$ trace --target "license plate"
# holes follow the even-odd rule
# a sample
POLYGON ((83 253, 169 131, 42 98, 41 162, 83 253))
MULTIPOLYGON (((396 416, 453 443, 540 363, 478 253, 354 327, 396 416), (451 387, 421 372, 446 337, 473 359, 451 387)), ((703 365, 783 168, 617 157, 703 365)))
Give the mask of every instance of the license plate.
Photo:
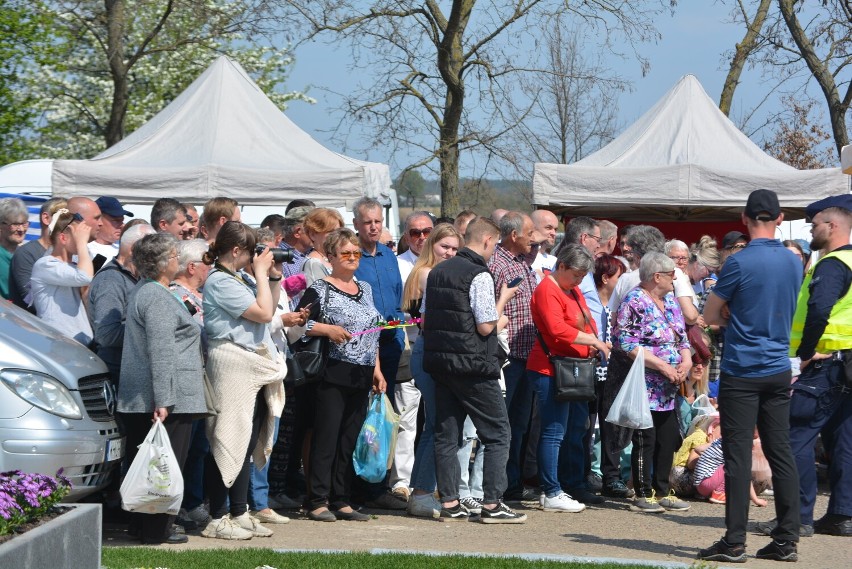
POLYGON ((105 456, 105 461, 110 462, 120 460, 124 455, 125 438, 111 439, 107 441, 105 456))

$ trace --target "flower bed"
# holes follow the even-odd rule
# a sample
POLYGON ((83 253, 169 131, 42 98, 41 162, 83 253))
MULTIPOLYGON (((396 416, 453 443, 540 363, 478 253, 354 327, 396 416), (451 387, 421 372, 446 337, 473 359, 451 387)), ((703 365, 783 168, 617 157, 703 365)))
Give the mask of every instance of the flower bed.
POLYGON ((17 471, 0 473, 0 542, 7 540, 52 513, 57 513, 57 505, 70 491, 72 483, 59 472, 55 477, 39 474, 27 474, 17 471))

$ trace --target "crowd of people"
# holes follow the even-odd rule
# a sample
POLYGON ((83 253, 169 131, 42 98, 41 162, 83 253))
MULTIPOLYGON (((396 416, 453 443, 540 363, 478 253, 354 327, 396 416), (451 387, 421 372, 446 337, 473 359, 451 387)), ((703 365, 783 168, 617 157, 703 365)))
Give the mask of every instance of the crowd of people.
POLYGON ((291 521, 281 511, 300 509, 308 519, 325 522, 371 520, 362 510, 404 510, 411 516, 453 521, 476 519, 485 524, 524 523, 527 515, 511 504, 535 504, 545 512, 579 513, 606 500, 619 500, 636 513, 684 512, 695 498, 725 505, 726 536, 697 555, 707 561, 744 562, 748 506, 766 506, 761 494, 773 492, 777 519, 756 527, 773 539, 756 557, 795 562, 799 537, 822 533, 852 537, 852 388, 844 370, 852 341, 852 195, 834 196, 808 206, 816 264, 798 242, 774 239, 783 216, 775 193, 756 189, 741 215, 746 231, 686 244, 649 225, 617 226, 609 221, 576 216, 565 222, 563 239, 557 243, 558 218, 551 211, 496 211, 488 218, 465 210, 452 220, 416 210, 404 220, 401 243, 390 241, 381 202, 363 197, 353 208, 354 231, 346 228, 340 212, 298 199, 254 229, 241 222, 238 202, 216 197, 197 208, 166 197, 155 202, 149 221, 135 219, 114 197, 50 199, 41 207, 41 236, 22 245, 28 225, 27 209, 17 198, 0 199, 0 294, 94 351, 105 362, 118 393, 118 416, 128 444, 128 464, 155 419, 166 427, 186 485, 179 516, 132 514, 128 531, 146 543, 183 543, 188 529, 210 538, 244 540, 272 535, 271 526, 291 521), (393 457, 384 481, 370 484, 354 476, 353 454, 371 393, 386 394, 400 418, 393 457), (636 365, 642 374, 651 418, 646 428, 631 429, 605 420, 636 365), (595 396, 591 401, 560 398, 552 357, 595 359, 595 396), (325 348, 324 368, 315 381, 288 382, 293 353, 318 340, 325 348), (819 434, 829 462, 830 502, 824 517, 814 520, 816 488, 815 445, 819 434))

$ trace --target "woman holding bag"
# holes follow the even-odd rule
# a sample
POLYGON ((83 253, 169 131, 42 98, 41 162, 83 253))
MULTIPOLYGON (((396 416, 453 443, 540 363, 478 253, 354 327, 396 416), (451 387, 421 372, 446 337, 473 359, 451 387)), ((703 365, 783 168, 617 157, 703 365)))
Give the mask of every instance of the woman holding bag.
POLYGON ((313 283, 305 292, 298 309, 310 308, 304 340, 308 336, 323 336, 330 339, 330 347, 323 376, 316 385, 314 431, 311 439, 309 481, 309 518, 316 521, 368 521, 370 517, 353 509, 350 500, 352 457, 359 432, 366 416, 368 395, 371 388, 376 393, 384 393, 386 384, 380 369, 378 353, 378 333, 354 334, 373 328, 381 317, 373 304, 372 289, 368 283, 355 281, 354 274, 360 262, 361 250, 355 233, 343 227, 331 232, 324 241, 324 249, 332 268, 329 275, 313 283))
MULTIPOLYGON (((128 298, 117 408, 122 416, 127 435, 128 460, 132 462, 153 421, 160 419, 168 434, 176 460, 182 469, 188 452, 194 419, 206 415, 203 380, 203 367, 200 329, 185 306, 168 288, 178 271, 177 241, 169 234, 152 234, 144 237, 132 247, 132 259, 141 279, 128 298)), ((138 535, 144 544, 186 543, 186 535, 172 533, 173 516, 166 514, 149 514, 133 513, 129 533, 138 535)))
POLYGON ((644 351, 645 382, 654 427, 634 430, 631 464, 636 499, 630 507, 633 512, 659 513, 666 510, 683 511, 690 509, 688 505, 669 492, 669 476, 674 452, 678 450, 681 442, 675 405, 678 386, 684 382, 692 365, 690 347, 680 306, 674 296, 675 263, 670 258, 660 252, 649 252, 642 257, 639 268, 640 284, 628 292, 618 309, 613 335, 613 353, 626 354, 629 359, 635 360, 640 350, 644 351), (658 500, 657 493, 664 497, 658 500))
POLYGON ((203 299, 204 323, 209 345, 207 371, 219 407, 218 414, 207 421, 207 433, 211 448, 205 468, 205 478, 212 519, 201 533, 204 537, 235 540, 242 540, 273 535, 271 531, 246 511, 252 457, 257 468, 263 468, 271 452, 276 417, 280 417, 284 406, 283 378, 286 374, 286 364, 271 338, 269 324, 273 318, 280 295, 281 266, 275 264, 269 247, 257 255, 255 233, 248 225, 229 220, 220 228, 215 240, 203 257, 203 262, 214 267, 206 281, 203 299), (251 264, 257 285, 255 292, 238 272, 251 264))
MULTIPOLYGON (((538 401, 541 424, 537 458, 539 479, 544 494, 540 507, 545 511, 560 512, 579 512, 585 509, 585 505, 575 500, 561 488, 558 475, 559 455, 568 422, 570 401, 557 401, 554 367, 547 354, 580 358, 592 358, 599 352, 608 356, 610 346, 598 339, 595 322, 579 289, 579 285, 589 271, 594 268, 594 259, 585 248, 576 244, 569 244, 559 250, 553 272, 545 277, 533 293, 530 307, 533 321, 537 330, 537 337, 527 362, 533 389, 538 401)), ((562 449, 573 454, 568 458, 583 466, 585 449, 562 449)))

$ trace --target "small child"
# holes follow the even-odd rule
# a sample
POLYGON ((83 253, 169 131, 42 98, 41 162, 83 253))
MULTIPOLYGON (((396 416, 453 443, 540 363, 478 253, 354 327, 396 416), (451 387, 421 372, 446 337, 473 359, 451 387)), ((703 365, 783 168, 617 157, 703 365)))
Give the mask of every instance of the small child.
MULTIPOLYGON (((721 433, 719 433, 719 437, 705 444, 694 447, 690 454, 689 464, 693 469, 693 482, 699 495, 709 499, 710 503, 724 504, 726 501, 723 452, 721 433)), ((752 483, 750 487, 750 497, 752 502, 759 507, 767 506, 767 501, 759 498, 752 483)))

